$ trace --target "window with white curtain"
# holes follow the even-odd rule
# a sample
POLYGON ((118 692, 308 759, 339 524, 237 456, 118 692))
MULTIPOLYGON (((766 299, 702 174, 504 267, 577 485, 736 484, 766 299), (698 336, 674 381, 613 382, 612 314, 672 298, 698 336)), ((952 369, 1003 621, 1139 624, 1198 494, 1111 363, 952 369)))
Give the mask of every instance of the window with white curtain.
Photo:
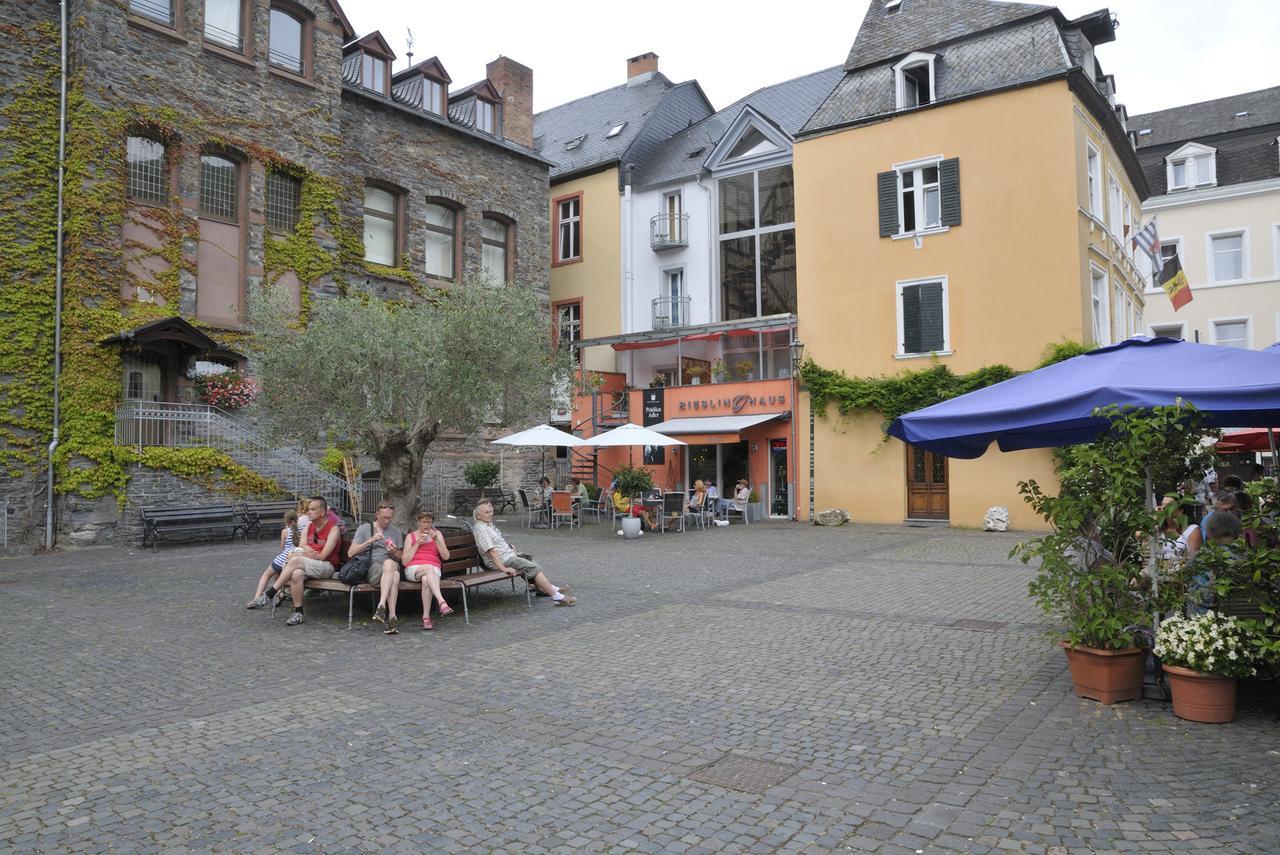
POLYGON ((364 233, 365 261, 388 266, 396 266, 397 258, 397 227, 398 197, 390 191, 379 187, 367 186, 365 190, 364 209, 364 233))
POLYGON ((456 275, 456 267, 457 213, 453 208, 437 203, 425 205, 424 225, 426 230, 425 257, 425 272, 430 277, 453 280, 456 275))
POLYGON ((1110 344, 1109 329, 1110 331, 1108 304, 1107 274, 1098 268, 1091 268, 1091 289, 1093 340, 1096 346, 1105 346, 1110 344))
POLYGON ((509 280, 508 254, 510 225, 489 215, 482 219, 482 270, 496 283, 502 283, 509 280))
POLYGON ((1213 322, 1213 343, 1218 345, 1242 348, 1249 348, 1249 324, 1247 319, 1233 319, 1213 322))
POLYGON ((204 36, 205 40, 238 52, 243 49, 242 7, 241 0, 206 0, 205 5, 204 36))
POLYGON ((1214 282, 1227 282, 1243 280, 1245 276, 1245 252, 1243 232, 1210 235, 1211 265, 1214 282))

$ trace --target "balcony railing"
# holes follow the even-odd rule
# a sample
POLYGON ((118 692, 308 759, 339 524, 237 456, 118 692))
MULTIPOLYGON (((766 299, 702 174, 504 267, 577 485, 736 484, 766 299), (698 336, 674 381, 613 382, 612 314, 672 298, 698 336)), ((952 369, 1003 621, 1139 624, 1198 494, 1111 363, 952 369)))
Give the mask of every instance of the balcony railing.
POLYGON ((677 298, 661 297, 652 300, 652 329, 663 329, 688 325, 689 319, 690 298, 686 296, 677 298))
POLYGON ((680 214, 676 215, 664 214, 653 217, 650 222, 650 235, 651 249, 656 252, 661 252, 688 246, 688 214, 680 214))

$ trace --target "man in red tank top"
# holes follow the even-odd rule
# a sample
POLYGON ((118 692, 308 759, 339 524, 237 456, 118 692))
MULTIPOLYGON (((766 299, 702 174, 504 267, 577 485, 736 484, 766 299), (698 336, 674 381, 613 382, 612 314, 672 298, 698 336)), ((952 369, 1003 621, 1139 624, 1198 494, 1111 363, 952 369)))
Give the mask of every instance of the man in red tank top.
POLYGON ((323 497, 315 496, 309 500, 308 515, 311 521, 307 528, 303 546, 295 550, 286 563, 276 584, 280 593, 273 595, 282 598, 285 585, 289 586, 294 606, 293 613, 286 622, 286 626, 294 626, 303 622, 303 594, 305 579, 310 578, 328 579, 334 575, 339 565, 341 538, 341 531, 337 523, 330 517, 327 502, 323 497))

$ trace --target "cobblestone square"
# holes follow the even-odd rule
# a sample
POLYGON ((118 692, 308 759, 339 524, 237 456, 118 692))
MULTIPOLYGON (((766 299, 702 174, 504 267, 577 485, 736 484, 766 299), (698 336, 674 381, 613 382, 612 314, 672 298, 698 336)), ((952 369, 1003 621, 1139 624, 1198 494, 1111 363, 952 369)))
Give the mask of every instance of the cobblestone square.
POLYGON ((451 852, 1134 852, 1280 852, 1280 726, 1274 694, 1245 693, 1235 724, 1188 725, 1157 700, 1105 707, 1073 696, 1064 659, 1025 591, 1032 570, 1006 556, 1019 536, 944 529, 854 526, 831 530, 784 522, 624 539, 590 523, 580 531, 522 531, 513 517, 503 529, 579 598, 575 608, 559 608, 497 588, 475 595, 469 628, 459 613, 419 632, 417 596, 411 594, 401 635, 387 637, 369 619, 373 602, 357 599, 355 628, 347 630, 345 598, 309 595, 301 627, 242 606, 274 551, 269 541, 139 550, 94 549, 0 562, 6 641, 0 653, 0 851, 451 852), (716 769, 735 787, 716 786, 716 769))

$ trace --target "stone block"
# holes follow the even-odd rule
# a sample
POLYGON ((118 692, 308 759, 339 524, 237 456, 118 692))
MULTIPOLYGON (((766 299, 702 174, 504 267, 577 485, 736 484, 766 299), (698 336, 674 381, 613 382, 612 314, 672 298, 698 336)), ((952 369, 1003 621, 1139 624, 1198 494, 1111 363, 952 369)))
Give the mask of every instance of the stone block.
POLYGON ((850 517, 849 513, 842 509, 837 509, 833 508, 819 512, 815 517, 815 524, 822 526, 839 526, 844 524, 849 521, 850 517))

